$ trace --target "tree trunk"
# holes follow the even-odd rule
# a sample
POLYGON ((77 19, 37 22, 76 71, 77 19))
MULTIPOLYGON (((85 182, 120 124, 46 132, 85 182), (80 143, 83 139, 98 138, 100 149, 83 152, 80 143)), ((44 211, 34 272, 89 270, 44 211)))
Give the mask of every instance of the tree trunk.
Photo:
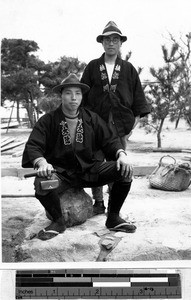
POLYGON ((32 103, 28 103, 28 114, 31 128, 33 128, 35 123, 34 120, 33 107, 32 103))
POLYGON ((175 125, 175 129, 179 128, 178 127, 179 122, 180 118, 178 117, 176 120, 175 125))
POLYGON ((20 125, 20 118, 19 109, 19 105, 20 103, 18 99, 17 102, 17 120, 19 123, 20 125))
POLYGON ((30 128, 33 128, 35 123, 34 120, 33 110, 33 106, 31 102, 27 99, 25 107, 26 108, 29 119, 30 124, 30 128))
POLYGON ((32 128, 34 127, 35 123, 34 109, 33 100, 33 96, 31 91, 29 89, 28 92, 28 97, 29 95, 28 99, 28 103, 27 101, 28 107, 28 114, 31 127, 32 128))
POLYGON ((181 111, 180 109, 178 116, 176 120, 175 127, 176 130, 178 127, 181 115, 181 111))
POLYGON ((161 148, 161 135, 160 137, 161 132, 159 130, 157 133, 157 148, 161 148))
POLYGON ((160 123, 159 130, 158 128, 157 135, 157 147, 160 148, 161 148, 162 143, 161 138, 161 134, 164 121, 164 119, 162 119, 160 123))

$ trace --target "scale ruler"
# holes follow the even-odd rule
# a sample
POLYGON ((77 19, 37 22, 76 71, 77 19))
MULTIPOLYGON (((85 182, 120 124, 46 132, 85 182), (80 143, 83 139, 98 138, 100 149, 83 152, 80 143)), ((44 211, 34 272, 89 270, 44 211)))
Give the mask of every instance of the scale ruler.
POLYGON ((171 299, 181 299, 181 277, 179 272, 175 271, 168 272, 155 270, 150 271, 146 270, 112 269, 106 269, 74 269, 52 270, 20 270, 16 272, 16 299, 89 299, 171 299))

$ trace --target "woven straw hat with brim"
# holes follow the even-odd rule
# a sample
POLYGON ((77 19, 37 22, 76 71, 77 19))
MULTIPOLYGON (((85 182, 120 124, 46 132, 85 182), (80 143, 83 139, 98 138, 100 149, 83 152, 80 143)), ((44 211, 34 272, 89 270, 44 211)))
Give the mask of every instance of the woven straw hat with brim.
POLYGON ((117 26, 115 22, 111 21, 105 26, 105 27, 101 35, 100 35, 96 38, 97 42, 102 43, 103 39, 103 37, 110 36, 108 35, 116 34, 120 36, 122 42, 125 42, 127 39, 127 37, 123 35, 122 34, 118 27, 117 26))
POLYGON ((59 93, 61 94, 63 89, 67 87, 77 87, 81 88, 83 94, 89 91, 90 87, 87 85, 80 82, 76 74, 72 73, 67 76, 69 77, 67 77, 61 82, 62 83, 56 86, 52 89, 54 93, 59 93))

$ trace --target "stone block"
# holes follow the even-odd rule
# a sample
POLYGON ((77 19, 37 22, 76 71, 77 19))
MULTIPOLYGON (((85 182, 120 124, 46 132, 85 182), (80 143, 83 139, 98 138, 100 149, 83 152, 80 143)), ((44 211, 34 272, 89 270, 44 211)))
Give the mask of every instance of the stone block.
MULTIPOLYGON (((83 190, 85 189, 77 189, 71 188, 61 194, 60 195, 60 200, 62 212, 66 222, 66 227, 70 227, 84 223, 87 219, 91 217, 93 213, 93 205, 92 198, 83 190)), ((47 211, 46 210, 46 215, 51 221, 51 217, 47 211)))

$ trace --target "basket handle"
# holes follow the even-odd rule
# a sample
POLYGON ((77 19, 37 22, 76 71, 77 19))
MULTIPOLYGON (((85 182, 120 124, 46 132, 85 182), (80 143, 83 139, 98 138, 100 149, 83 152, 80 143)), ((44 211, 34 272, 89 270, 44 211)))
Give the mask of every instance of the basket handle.
POLYGON ((161 157, 159 162, 160 166, 162 164, 162 160, 166 157, 168 157, 172 159, 174 161, 173 164, 176 164, 176 159, 173 157, 169 155, 165 155, 161 157))

